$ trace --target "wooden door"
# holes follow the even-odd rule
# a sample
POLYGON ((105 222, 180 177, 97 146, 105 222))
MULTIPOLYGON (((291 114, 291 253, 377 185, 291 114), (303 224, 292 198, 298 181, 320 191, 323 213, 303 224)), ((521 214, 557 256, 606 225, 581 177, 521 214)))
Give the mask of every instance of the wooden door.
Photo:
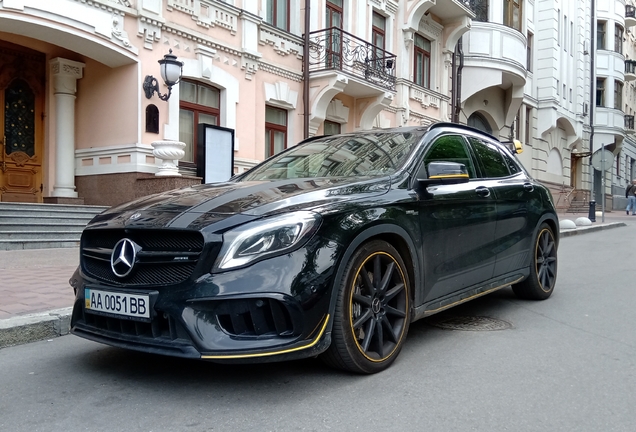
POLYGON ((0 48, 0 104, 0 201, 27 202, 42 202, 43 126, 44 87, 45 71, 45 58, 43 54, 28 50, 23 50, 14 45, 2 44, 0 48))

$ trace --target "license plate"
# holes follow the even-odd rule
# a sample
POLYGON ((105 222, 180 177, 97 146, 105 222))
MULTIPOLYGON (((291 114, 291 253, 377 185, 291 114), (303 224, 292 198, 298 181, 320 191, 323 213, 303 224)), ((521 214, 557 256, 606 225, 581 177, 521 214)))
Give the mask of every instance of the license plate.
POLYGON ((148 295, 111 292, 85 288, 85 310, 89 312, 100 312, 133 318, 150 319, 150 304, 148 295))

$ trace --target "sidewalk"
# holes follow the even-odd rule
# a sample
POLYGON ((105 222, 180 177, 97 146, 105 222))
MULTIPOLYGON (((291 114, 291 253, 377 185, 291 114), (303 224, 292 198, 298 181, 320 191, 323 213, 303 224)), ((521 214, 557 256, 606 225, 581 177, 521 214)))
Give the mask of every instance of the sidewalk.
MULTIPOLYGON (((0 251, 0 268, 2 272, 2 282, 0 286, 0 348, 50 338, 68 333, 71 310, 74 298, 73 291, 68 282, 79 262, 79 248, 54 249, 0 251)), ((599 213, 592 225, 569 230, 561 230, 561 238, 600 230, 636 224, 636 216, 626 215, 623 211, 606 212, 604 223, 599 213)), ((587 217, 587 214, 559 214, 560 220, 568 219, 574 221, 580 217, 587 217)))

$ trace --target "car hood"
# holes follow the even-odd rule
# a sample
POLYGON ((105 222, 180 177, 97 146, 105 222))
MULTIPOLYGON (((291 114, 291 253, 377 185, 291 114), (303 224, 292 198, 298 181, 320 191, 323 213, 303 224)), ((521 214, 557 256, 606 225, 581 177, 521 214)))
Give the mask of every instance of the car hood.
POLYGON ((390 188, 390 178, 358 178, 330 178, 269 181, 231 182, 199 185, 170 191, 146 197, 114 207, 95 217, 88 226, 92 228, 105 227, 183 228, 198 229, 217 223, 217 229, 227 228, 258 218, 286 211, 307 210, 338 205, 340 203, 385 194, 390 188))

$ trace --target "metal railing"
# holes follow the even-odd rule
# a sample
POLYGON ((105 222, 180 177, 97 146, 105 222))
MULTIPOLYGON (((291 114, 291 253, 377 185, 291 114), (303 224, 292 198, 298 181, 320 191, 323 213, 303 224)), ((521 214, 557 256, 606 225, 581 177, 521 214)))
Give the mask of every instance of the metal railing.
POLYGON ((489 10, 488 8, 489 4, 489 0, 468 0, 468 6, 476 15, 474 19, 476 21, 484 22, 488 22, 488 16, 489 10))
POLYGON ((634 130, 634 115, 626 115, 624 116, 625 120, 625 129, 630 130, 634 130))
POLYGON ((337 27, 332 27, 327 29, 310 32, 309 65, 309 71, 340 70, 362 78, 371 83, 392 91, 396 90, 396 56, 373 44, 348 33, 337 27))

